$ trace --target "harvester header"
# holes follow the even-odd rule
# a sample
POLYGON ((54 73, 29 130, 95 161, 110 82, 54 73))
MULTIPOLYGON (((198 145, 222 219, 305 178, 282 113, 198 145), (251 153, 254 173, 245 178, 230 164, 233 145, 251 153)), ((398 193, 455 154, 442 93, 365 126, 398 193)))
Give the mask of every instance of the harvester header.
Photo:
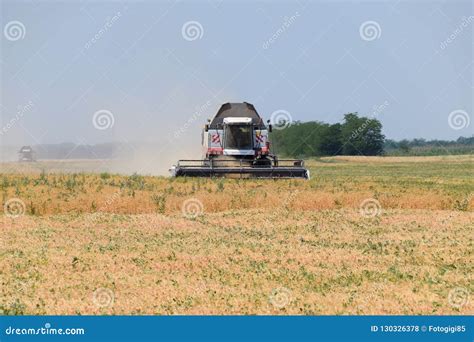
POLYGON ((169 170, 173 176, 212 177, 269 178, 309 178, 309 171, 305 169, 303 160, 280 160, 270 152, 269 134, 272 130, 272 126, 269 121, 265 123, 252 104, 245 102, 241 103, 227 103, 222 105, 213 119, 208 121, 203 130, 202 135, 203 160, 181 160, 169 170))

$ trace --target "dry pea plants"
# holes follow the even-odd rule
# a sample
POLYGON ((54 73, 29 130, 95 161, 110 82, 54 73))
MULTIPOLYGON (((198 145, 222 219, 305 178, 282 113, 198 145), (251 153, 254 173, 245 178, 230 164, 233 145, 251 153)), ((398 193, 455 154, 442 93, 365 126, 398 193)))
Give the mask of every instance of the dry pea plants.
POLYGON ((3 207, 0 220, 0 314, 226 314, 474 314, 473 291, 473 191, 473 156, 448 156, 443 157, 334 157, 308 161, 312 180, 193 179, 99 173, 69 171, 68 163, 79 165, 80 161, 71 162, 3 163, 0 184, 3 207))

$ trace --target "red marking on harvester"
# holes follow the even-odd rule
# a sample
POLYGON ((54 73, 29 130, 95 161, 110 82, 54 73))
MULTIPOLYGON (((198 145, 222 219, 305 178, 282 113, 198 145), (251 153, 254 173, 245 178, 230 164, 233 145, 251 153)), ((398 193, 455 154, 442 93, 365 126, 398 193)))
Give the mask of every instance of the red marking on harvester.
POLYGON ((213 134, 211 138, 213 144, 214 143, 220 143, 220 135, 218 134, 213 134))

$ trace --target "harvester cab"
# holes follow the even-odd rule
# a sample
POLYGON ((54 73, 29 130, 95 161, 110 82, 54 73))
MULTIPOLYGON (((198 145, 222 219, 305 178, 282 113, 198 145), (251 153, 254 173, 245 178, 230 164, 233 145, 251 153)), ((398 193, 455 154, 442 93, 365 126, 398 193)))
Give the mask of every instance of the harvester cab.
POLYGON ((259 115, 251 103, 227 103, 222 106, 212 120, 208 121, 203 130, 202 137, 203 160, 181 160, 169 170, 173 176, 216 177, 220 176, 229 177, 236 176, 248 178, 309 178, 309 171, 305 169, 303 160, 280 160, 274 155, 270 153, 270 144, 269 137, 272 127, 270 123, 265 124, 263 120, 259 115))

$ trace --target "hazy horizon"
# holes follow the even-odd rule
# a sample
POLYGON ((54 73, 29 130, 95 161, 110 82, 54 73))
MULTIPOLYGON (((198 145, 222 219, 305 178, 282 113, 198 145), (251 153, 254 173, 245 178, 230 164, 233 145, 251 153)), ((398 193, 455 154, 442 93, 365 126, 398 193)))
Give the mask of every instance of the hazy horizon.
POLYGON ((417 138, 450 140, 472 136, 473 82, 473 5, 471 1, 434 2, 387 1, 382 3, 342 1, 257 2, 208 1, 111 2, 41 2, 2 1, 1 78, 1 145, 30 145, 68 142, 91 145, 116 141, 167 142, 163 149, 179 158, 199 157, 201 127, 224 102, 251 102, 266 120, 277 111, 287 111, 293 120, 306 121, 341 122, 345 113, 357 112, 362 116, 373 116, 381 120, 386 138, 396 140, 417 138))

